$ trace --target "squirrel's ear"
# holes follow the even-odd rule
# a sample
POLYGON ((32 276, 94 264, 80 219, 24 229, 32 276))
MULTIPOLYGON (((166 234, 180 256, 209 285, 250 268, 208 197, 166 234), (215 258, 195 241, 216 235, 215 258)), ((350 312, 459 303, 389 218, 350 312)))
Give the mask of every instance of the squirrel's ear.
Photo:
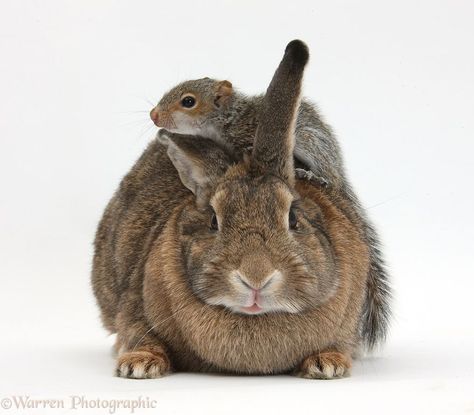
POLYGON ((220 107, 226 103, 232 94, 233 90, 232 85, 232 83, 226 80, 218 82, 217 82, 215 90, 215 96, 214 103, 216 107, 220 107))
POLYGON ((196 136, 176 134, 167 132, 167 153, 171 161, 175 167, 184 186, 191 190, 195 195, 198 208, 203 208, 208 205, 212 190, 220 177, 225 173, 230 165, 233 164, 233 159, 227 152, 210 139, 196 136))

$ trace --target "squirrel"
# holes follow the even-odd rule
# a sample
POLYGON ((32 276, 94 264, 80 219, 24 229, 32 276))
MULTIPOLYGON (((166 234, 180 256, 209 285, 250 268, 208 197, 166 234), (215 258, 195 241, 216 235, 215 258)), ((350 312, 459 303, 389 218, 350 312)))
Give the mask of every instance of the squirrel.
MULTIPOLYGON (((198 135, 210 138, 230 148, 237 153, 251 148, 258 124, 258 115, 263 102, 264 95, 248 96, 236 91, 228 80, 219 81, 207 78, 185 81, 176 86, 163 96, 158 105, 151 110, 150 116, 155 125, 175 133, 198 135)), ((340 148, 330 128, 322 119, 315 106, 304 98, 300 104, 296 121, 296 142, 294 153, 298 175, 305 175, 304 167, 309 168, 313 174, 312 178, 324 186, 328 184, 338 189, 346 180, 340 148)))
MULTIPOLYGON (((380 250, 378 235, 368 219, 345 173, 343 159, 339 145, 330 127, 324 122, 315 105, 303 98, 300 103, 295 124, 295 144, 294 153, 296 174, 299 178, 312 181, 316 185, 329 188, 352 202, 358 220, 362 221, 364 237, 370 248, 370 268, 367 285, 363 324, 359 331, 368 349, 372 349, 386 338, 390 316, 391 291, 388 276, 380 250)), ((155 125, 174 133, 186 134, 207 137, 233 150, 236 155, 241 155, 252 146, 259 122, 259 114, 264 102, 264 95, 248 96, 234 89, 231 83, 226 80, 220 81, 206 77, 201 79, 184 81, 167 92, 150 112, 150 116, 155 125)))

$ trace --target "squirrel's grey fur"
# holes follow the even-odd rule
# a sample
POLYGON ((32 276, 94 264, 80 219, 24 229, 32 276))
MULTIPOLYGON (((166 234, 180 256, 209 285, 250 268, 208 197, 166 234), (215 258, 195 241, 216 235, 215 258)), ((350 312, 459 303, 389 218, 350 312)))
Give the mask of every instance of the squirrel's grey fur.
MULTIPOLYGON (((330 127, 322 121, 315 108, 308 100, 303 99, 300 105, 296 122, 296 144, 294 152, 296 160, 309 168, 317 176, 322 178, 332 185, 338 187, 345 181, 343 165, 340 148, 331 131, 330 127)), ((253 142, 248 139, 254 136, 258 123, 258 116, 263 100, 263 95, 250 97, 235 91, 225 109, 209 114, 208 123, 213 125, 223 140, 231 144, 236 150, 251 146, 253 142)))

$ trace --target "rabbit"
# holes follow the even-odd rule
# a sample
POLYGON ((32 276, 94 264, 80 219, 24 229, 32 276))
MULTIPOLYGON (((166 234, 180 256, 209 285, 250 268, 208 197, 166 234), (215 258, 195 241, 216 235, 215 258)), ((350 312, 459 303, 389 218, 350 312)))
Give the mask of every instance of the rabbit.
POLYGON ((128 174, 107 206, 96 233, 92 283, 105 328, 116 335, 117 356, 116 375, 129 378, 158 378, 174 371, 207 372, 260 375, 273 374, 292 374, 309 379, 331 379, 349 376, 353 357, 364 341, 361 332, 370 263, 370 247, 364 235, 365 224, 351 200, 333 188, 322 186, 295 173, 293 153, 295 143, 294 130, 304 69, 309 58, 308 48, 302 41, 290 42, 266 92, 252 151, 242 159, 211 139, 160 131, 128 174))

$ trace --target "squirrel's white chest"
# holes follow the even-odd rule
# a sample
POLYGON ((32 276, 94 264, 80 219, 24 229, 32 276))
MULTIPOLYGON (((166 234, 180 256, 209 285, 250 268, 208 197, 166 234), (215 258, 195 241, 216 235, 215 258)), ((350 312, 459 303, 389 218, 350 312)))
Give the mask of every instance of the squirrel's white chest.
POLYGON ((221 136, 219 132, 215 126, 211 125, 204 124, 198 127, 197 127, 194 134, 200 135, 207 138, 217 141, 221 140, 221 136))
POLYGON ((182 113, 177 113, 173 114, 173 120, 175 124, 176 128, 169 130, 172 132, 183 134, 195 135, 199 135, 203 137, 211 139, 215 141, 219 141, 221 136, 217 128, 213 124, 209 123, 201 123, 193 119, 187 115, 182 113))

